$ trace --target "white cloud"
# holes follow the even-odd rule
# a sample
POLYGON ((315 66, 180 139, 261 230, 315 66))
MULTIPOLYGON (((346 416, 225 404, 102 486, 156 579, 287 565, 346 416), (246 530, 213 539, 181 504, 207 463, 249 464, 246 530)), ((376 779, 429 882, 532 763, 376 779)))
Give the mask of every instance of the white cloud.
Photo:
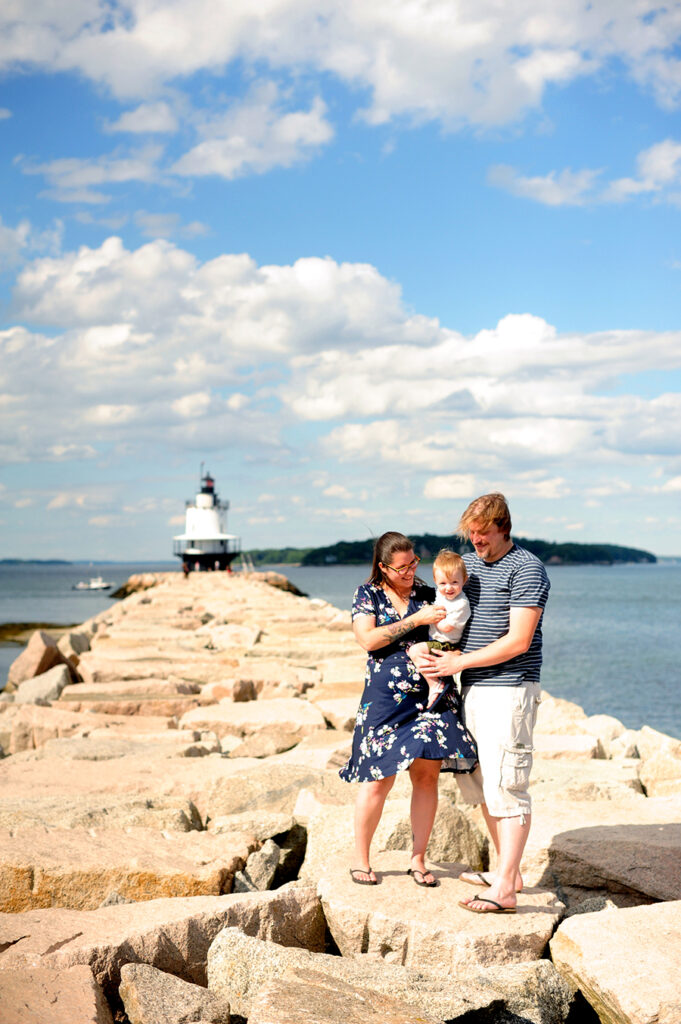
POLYGON ((253 88, 247 99, 233 105, 225 114, 210 119, 200 127, 201 142, 180 158, 171 169, 172 173, 184 176, 201 176, 214 175, 231 180, 252 173, 261 174, 277 166, 289 167, 306 159, 320 146, 330 141, 333 136, 333 129, 325 117, 326 106, 318 96, 308 110, 285 111, 275 83, 262 83, 253 88))
POLYGON ((92 159, 62 158, 41 164, 21 162, 21 169, 26 174, 45 176, 49 188, 47 194, 50 198, 63 202, 82 202, 94 204, 109 202, 109 195, 95 189, 104 185, 125 183, 131 181, 154 182, 159 180, 158 163, 162 153, 161 146, 149 145, 133 153, 128 154, 116 153, 92 159))
POLYGON ((58 252, 61 246, 63 231, 63 222, 55 221, 52 227, 41 231, 34 229, 28 220, 23 220, 14 227, 4 225, 0 216, 0 270, 15 266, 28 254, 34 254, 38 252, 58 252))
POLYGON ((9 109, 5 108, 0 108, 0 120, 8 119, 12 117, 12 113, 9 109))
POLYGON ((192 238, 208 234, 209 230, 208 226, 197 221, 182 225, 180 217, 177 213, 155 213, 144 211, 136 211, 134 218, 135 222, 145 236, 152 238, 165 238, 174 237, 192 238))
MULTIPOLYGON (((680 368, 681 332, 623 331, 562 335, 543 319, 527 314, 504 317, 494 326, 467 337, 404 307, 399 288, 370 266, 307 258, 289 266, 259 266, 246 254, 227 254, 204 263, 180 248, 160 239, 131 251, 113 237, 100 247, 35 259, 19 273, 13 300, 15 314, 44 327, 44 334, 18 325, 0 333, 0 438, 0 457, 9 462, 37 459, 62 462, 143 452, 147 458, 207 457, 230 448, 266 481, 276 472, 296 494, 295 472, 305 472, 303 494, 311 484, 323 494, 330 521, 376 521, 376 501, 388 512, 399 501, 462 501, 486 490, 499 489, 525 502, 630 501, 653 487, 661 502, 676 497, 681 461, 681 396, 665 393, 649 399, 622 393, 621 381, 645 366, 663 372, 680 368)), ((50 496, 53 509, 85 508, 109 514, 100 497, 76 488, 50 496)), ((565 522, 580 522, 585 512, 565 507, 565 522)))
POLYGON ((595 170, 586 169, 574 172, 569 168, 558 172, 554 170, 543 176, 522 176, 511 166, 497 165, 490 168, 487 177, 488 183, 517 196, 551 206, 580 205, 608 202, 626 202, 638 196, 653 196, 659 200, 666 200, 678 205, 681 201, 681 142, 667 139, 650 147, 638 154, 636 161, 637 176, 621 178, 601 184, 603 169, 595 170))
POLYGON ((582 170, 574 173, 569 167, 559 172, 553 171, 543 176, 526 177, 518 174, 512 167, 505 165, 496 165, 488 171, 488 183, 520 197, 532 199, 543 204, 552 206, 573 205, 583 205, 593 197, 596 180, 602 171, 596 170, 582 170))
POLYGON ((475 494, 475 479, 473 475, 448 474, 432 477, 426 481, 423 492, 425 499, 472 499, 475 494))
POLYGON ((152 103, 145 103, 132 110, 124 112, 116 121, 105 126, 105 130, 112 133, 119 132, 146 134, 168 134, 176 132, 179 125, 177 117, 169 104, 163 101, 152 103))
POLYGON ((315 71, 332 75, 370 95, 366 116, 374 124, 406 114, 418 119, 440 119, 453 127, 463 122, 488 125, 512 121, 540 103, 547 86, 619 66, 667 107, 677 104, 681 89, 681 76, 675 48, 681 33, 677 4, 660 5, 652 0, 620 4, 599 0, 586 4, 524 0, 515 4, 501 4, 496 0, 417 0, 411 3, 388 0, 330 0, 321 8, 304 0, 264 0, 256 6, 239 2, 217 5, 211 0, 181 0, 162 5, 129 0, 124 8, 78 0, 57 6, 38 0, 30 5, 5 4, 0 19, 0 68, 9 69, 31 65, 53 70, 74 70, 109 87, 119 98, 140 97, 154 103, 169 82, 177 82, 200 71, 220 74, 230 62, 241 61, 247 69, 266 66, 276 70, 315 71))

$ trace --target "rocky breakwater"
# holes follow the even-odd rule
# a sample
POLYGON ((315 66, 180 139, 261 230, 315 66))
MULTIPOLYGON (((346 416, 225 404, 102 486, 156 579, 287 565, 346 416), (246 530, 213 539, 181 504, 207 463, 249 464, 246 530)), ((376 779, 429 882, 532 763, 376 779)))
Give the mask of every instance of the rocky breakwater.
POLYGON ((36 633, 10 671, 10 689, 0 700, 0 1001, 2 1024, 234 1022, 238 1024, 529 1024, 680 1024, 678 978, 681 968, 681 743, 646 728, 634 733, 609 716, 587 716, 578 706, 543 695, 536 740, 533 829, 524 864, 524 884, 516 915, 474 916, 457 905, 469 888, 457 878, 462 868, 494 869, 479 813, 460 804, 453 779, 442 776, 440 806, 428 854, 440 887, 419 889, 405 873, 410 845, 408 779, 398 778, 377 832, 373 862, 382 883, 374 888, 353 886, 348 874, 355 788, 339 781, 363 678, 364 656, 353 640, 348 613, 272 586, 275 579, 211 574, 168 574, 130 583, 130 595, 58 641, 36 633))

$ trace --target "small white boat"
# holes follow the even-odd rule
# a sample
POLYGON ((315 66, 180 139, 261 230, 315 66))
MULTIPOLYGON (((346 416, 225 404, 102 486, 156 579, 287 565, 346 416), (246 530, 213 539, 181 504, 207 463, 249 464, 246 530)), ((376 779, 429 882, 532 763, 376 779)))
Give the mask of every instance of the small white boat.
POLYGON ((109 589, 113 586, 113 582, 107 582, 100 576, 96 577, 90 578, 89 582, 81 581, 74 585, 73 589, 80 590, 96 591, 109 589))

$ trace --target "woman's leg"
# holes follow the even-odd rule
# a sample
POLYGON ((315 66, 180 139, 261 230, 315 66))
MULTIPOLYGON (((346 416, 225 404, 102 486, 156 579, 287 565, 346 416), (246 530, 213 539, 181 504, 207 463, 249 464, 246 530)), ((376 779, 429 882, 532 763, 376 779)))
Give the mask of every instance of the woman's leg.
POLYGON ((375 876, 370 867, 370 845, 381 816, 386 798, 395 781, 395 775, 384 779, 361 783, 355 805, 355 859, 353 867, 361 873, 359 878, 375 880, 375 876))
POLYGON ((425 867, 425 853, 432 829, 438 804, 438 783, 441 764, 440 760, 415 759, 409 769, 412 786, 411 811, 411 820, 413 839, 413 846, 411 863, 412 869, 424 873, 424 881, 435 881, 425 867))

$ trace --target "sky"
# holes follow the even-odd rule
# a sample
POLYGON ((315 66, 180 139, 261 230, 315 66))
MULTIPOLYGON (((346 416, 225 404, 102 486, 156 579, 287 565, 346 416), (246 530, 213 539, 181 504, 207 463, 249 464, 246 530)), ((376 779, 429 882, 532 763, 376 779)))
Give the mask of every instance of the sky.
POLYGON ((510 503, 516 535, 557 541, 610 542, 681 556, 681 0, 314 0, 31 0, 4 0, 0 16, 0 557, 168 560, 204 464, 230 506, 228 526, 246 548, 321 545, 394 531, 452 533, 467 502, 488 491, 502 491, 510 503))

